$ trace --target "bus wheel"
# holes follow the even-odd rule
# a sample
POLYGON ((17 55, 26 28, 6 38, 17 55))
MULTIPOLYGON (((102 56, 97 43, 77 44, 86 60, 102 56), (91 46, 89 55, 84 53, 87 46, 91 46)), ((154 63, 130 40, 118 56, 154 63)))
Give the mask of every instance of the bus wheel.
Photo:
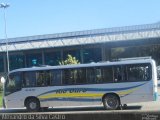
POLYGON ((110 110, 114 110, 118 109, 120 105, 120 101, 117 95, 112 94, 108 94, 104 96, 103 99, 103 104, 105 109, 110 110))
POLYGON ((31 98, 27 100, 26 107, 29 112, 36 112, 40 110, 40 104, 39 100, 34 98, 31 98))
POLYGON ((124 104, 123 107, 125 110, 127 108, 127 104, 124 104))

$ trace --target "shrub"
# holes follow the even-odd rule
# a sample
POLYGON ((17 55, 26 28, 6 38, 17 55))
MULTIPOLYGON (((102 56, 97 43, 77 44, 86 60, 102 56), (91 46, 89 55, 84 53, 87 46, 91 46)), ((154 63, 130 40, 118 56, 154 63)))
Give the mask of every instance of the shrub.
POLYGON ((77 57, 74 57, 69 54, 68 53, 66 60, 59 61, 59 64, 62 65, 76 64, 80 64, 80 62, 75 58, 77 57))
POLYGON ((3 86, 1 82, 0 84, 0 92, 2 92, 3 88, 3 86))

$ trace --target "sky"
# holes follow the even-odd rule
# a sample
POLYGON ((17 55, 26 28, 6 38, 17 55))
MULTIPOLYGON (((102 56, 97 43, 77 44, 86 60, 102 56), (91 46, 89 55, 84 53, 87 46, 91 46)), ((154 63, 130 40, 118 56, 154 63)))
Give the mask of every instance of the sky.
MULTIPOLYGON (((88 30, 106 28, 119 27, 137 25, 146 24, 150 24, 160 22, 160 0, 0 0, 0 3, 7 3, 11 6, 4 11, 6 11, 7 37, 10 38, 30 36, 39 35, 59 33, 68 32, 88 30)), ((0 39, 5 39, 4 17, 4 13, 3 9, 0 9, 0 39)))

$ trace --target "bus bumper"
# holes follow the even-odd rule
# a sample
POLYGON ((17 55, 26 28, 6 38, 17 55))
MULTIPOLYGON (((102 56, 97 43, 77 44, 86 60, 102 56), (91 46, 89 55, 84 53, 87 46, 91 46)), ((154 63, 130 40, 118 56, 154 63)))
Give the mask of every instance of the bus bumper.
POLYGON ((155 91, 154 96, 154 101, 158 101, 158 96, 159 96, 157 91, 156 93, 155 91))
POLYGON ((6 108, 5 101, 3 97, 2 103, 2 107, 5 108, 6 108))

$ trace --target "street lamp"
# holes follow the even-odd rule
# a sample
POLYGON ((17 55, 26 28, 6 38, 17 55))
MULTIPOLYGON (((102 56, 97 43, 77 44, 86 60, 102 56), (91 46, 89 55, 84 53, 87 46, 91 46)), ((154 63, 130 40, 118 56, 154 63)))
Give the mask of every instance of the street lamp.
POLYGON ((6 16, 5 9, 10 6, 8 5, 10 4, 0 3, 0 8, 3 8, 4 10, 4 16, 5 30, 5 36, 6 42, 6 46, 7 60, 7 72, 11 71, 9 69, 9 60, 8 47, 8 39, 7 34, 6 21, 6 16))

